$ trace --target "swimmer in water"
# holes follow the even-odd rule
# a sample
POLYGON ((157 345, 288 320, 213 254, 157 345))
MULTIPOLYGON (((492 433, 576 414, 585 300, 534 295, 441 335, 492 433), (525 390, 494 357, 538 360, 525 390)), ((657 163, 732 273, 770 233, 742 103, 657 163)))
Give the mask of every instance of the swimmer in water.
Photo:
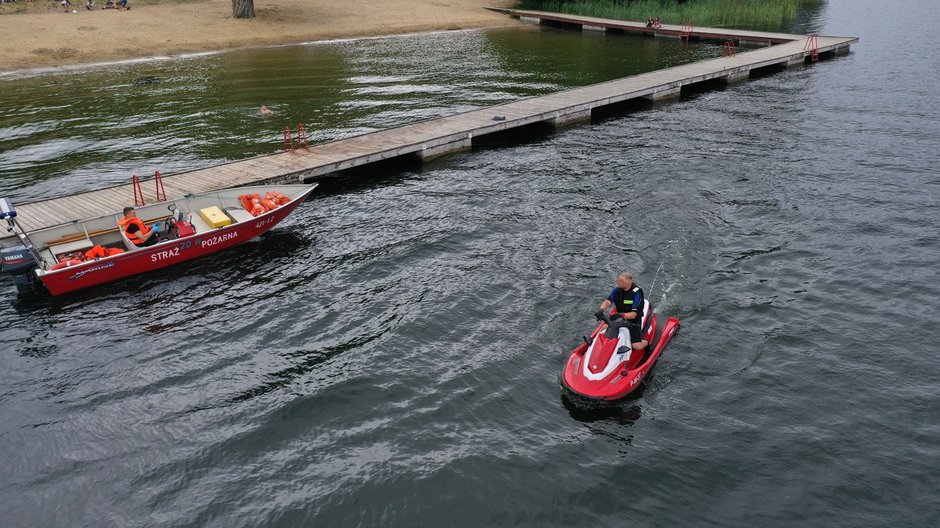
POLYGON ((275 114, 274 113, 274 112, 268 108, 266 104, 262 104, 260 110, 260 114, 264 116, 271 115, 275 114))

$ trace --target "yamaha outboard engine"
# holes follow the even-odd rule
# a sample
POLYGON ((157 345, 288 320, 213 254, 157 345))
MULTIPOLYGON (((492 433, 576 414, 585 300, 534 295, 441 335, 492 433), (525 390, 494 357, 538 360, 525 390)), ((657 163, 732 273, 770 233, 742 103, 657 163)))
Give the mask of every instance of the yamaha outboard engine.
POLYGON ((41 284, 33 269, 38 266, 40 259, 25 233, 17 228, 15 220, 17 214, 10 200, 6 198, 0 198, 0 220, 5 220, 7 224, 7 232, 14 232, 22 244, 0 249, 0 257, 2 257, 2 266, 0 266, 0 272, 8 273, 12 276, 17 287, 18 293, 34 292, 41 284))
POLYGON ((2 255, 2 266, 0 266, 2 273, 11 275, 17 288, 18 293, 31 293, 35 291, 39 285, 39 279, 33 271, 36 267, 36 263, 26 247, 22 245, 0 249, 0 255, 2 255))

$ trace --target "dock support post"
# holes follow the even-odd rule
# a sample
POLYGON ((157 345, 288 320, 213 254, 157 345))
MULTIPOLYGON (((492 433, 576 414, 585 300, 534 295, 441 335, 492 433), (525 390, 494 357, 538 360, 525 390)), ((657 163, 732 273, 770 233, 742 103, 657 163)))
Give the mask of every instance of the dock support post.
POLYGON ((742 72, 731 73, 726 76, 722 77, 722 78, 726 84, 731 84, 749 79, 749 71, 742 72))
POLYGON ((422 162, 429 161, 438 157, 453 153, 468 151, 472 149, 472 133, 467 133, 465 137, 456 140, 433 146, 424 146, 418 154, 422 162))
POLYGON ((681 94, 681 86, 677 86, 672 88, 664 88, 644 97, 646 99, 653 102, 657 102, 669 99, 679 98, 681 94))
POLYGON ((557 128, 566 126, 581 122, 591 121, 591 109, 584 110, 564 113, 559 112, 553 119, 548 121, 557 128))
POLYGON ((790 68, 791 67, 800 66, 805 64, 805 57, 801 56, 799 56, 801 57, 788 59, 786 63, 786 67, 790 68))
POLYGON ((520 22, 540 25, 542 21, 542 19, 540 18, 524 16, 520 16, 519 18, 520 22))

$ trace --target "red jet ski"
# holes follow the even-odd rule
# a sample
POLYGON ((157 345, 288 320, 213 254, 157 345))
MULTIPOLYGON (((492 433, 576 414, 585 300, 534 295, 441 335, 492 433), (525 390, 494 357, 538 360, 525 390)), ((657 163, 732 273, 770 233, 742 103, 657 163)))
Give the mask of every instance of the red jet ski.
POLYGON ((590 400, 603 402, 623 399, 636 390, 655 364, 666 345, 679 327, 679 320, 674 317, 668 317, 664 326, 659 329, 656 316, 649 301, 645 299, 640 325, 643 337, 649 344, 644 350, 634 350, 631 345, 628 326, 630 322, 621 318, 616 312, 602 315, 601 320, 591 337, 574 350, 567 362, 562 377, 562 386, 573 395, 590 400))

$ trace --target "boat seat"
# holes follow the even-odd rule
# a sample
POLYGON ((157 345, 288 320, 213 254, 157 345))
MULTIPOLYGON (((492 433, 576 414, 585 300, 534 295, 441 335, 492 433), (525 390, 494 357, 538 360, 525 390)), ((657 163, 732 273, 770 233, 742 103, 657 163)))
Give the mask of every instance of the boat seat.
POLYGON ((243 208, 241 207, 226 207, 225 212, 237 223, 253 220, 254 216, 243 208))
POLYGON ((49 246, 49 251, 56 257, 65 254, 70 254, 92 248, 94 244, 87 237, 82 239, 62 244, 49 246))
POLYGON ((46 267, 51 266, 57 263, 57 261, 51 251, 47 247, 46 249, 40 250, 39 253, 41 260, 45 263, 46 267))
POLYGON ((214 229, 208 224, 197 214, 191 214, 188 219, 192 225, 194 229, 196 234, 201 234, 210 232, 214 229))
POLYGON ((126 232, 122 229, 118 229, 121 235, 121 238, 127 250, 132 251, 140 248, 132 242, 126 235, 126 232))

